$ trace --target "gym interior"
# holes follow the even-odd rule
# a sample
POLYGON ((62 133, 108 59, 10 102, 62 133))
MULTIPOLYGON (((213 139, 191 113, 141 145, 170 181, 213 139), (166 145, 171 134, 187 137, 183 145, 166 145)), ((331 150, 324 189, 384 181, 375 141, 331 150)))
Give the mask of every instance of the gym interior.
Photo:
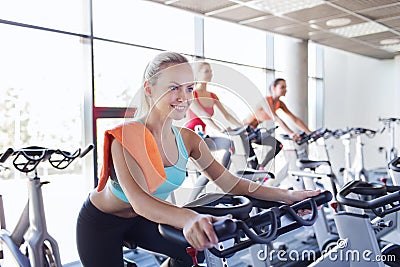
MULTIPOLYGON (((281 100, 313 131, 323 129, 332 134, 322 136, 328 157, 312 159, 330 161, 331 170, 339 179, 347 172, 347 155, 354 164, 356 155, 362 157, 362 169, 370 174, 369 181, 390 183, 397 186, 387 169, 390 161, 398 157, 397 152, 400 145, 400 1, 346 0, 150 0, 119 0, 109 1, 93 0, 73 1, 61 0, 13 1, 9 0, 0 2, 0 70, 0 108, 1 114, 0 153, 3 157, 9 151, 34 146, 75 152, 80 148, 79 154, 92 143, 91 150, 83 157, 78 157, 66 169, 55 169, 49 164, 40 164, 36 173, 49 184, 42 184, 47 230, 57 240, 62 266, 81 266, 76 243, 76 221, 83 202, 97 184, 103 162, 104 131, 131 119, 138 106, 134 99, 143 84, 143 72, 150 59, 165 50, 182 54, 190 61, 205 61, 211 64, 214 77, 214 89, 225 108, 242 122, 256 104, 270 94, 270 85, 278 77, 287 81, 287 93, 281 100), (354 135, 345 139, 337 131, 355 130, 354 135), (346 147, 346 140, 352 144, 346 147)), ((11 230, 16 226, 26 204, 28 195, 27 174, 14 169, 12 155, 0 163, 0 193, 2 201, 2 228, 11 230)), ((189 198, 190 189, 175 192, 174 201, 181 205, 189 198)), ((277 175, 280 161, 286 161, 281 152, 267 170, 277 175)), ((287 115, 278 113, 290 128, 300 131, 287 115)), ((233 266, 269 266, 253 264, 244 259, 231 264, 233 266)), ((220 112, 216 111, 215 117, 222 125, 230 125, 220 112)), ((284 171, 287 177, 292 177, 289 171, 298 170, 298 166, 289 164, 284 171)), ((158 266, 145 263, 137 259, 136 266, 158 266)), ((279 126, 274 136, 282 134, 279 126)), ((187 174, 192 175, 193 165, 187 174)), ((216 189, 210 185, 209 191, 216 189)))

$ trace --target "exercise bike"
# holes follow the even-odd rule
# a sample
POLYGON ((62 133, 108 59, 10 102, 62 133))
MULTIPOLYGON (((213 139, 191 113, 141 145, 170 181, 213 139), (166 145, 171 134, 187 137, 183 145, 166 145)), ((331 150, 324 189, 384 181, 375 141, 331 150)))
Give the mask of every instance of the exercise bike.
MULTIPOLYGON (((302 182, 303 189, 312 190, 316 190, 320 188, 330 191, 333 195, 333 199, 329 204, 337 210, 342 208, 337 203, 335 198, 340 186, 333 171, 326 151, 323 151, 326 153, 325 158, 327 160, 311 160, 307 158, 300 158, 296 160, 296 165, 300 170, 289 170, 288 173, 293 176, 299 181, 302 182)), ((320 251, 325 251, 334 246, 339 238, 333 220, 329 215, 331 214, 329 206, 320 208, 318 220, 313 226, 314 231, 313 234, 315 237, 320 251)), ((323 141, 331 137, 333 132, 325 128, 321 128, 308 135, 304 135, 303 138, 296 141, 301 144, 306 142, 310 145, 322 140, 323 144, 317 146, 323 146, 324 150, 326 149, 323 141)), ((318 149, 320 148, 314 145, 313 149, 318 149)), ((322 153, 314 153, 317 155, 322 153)))
MULTIPOLYGON (((229 137, 203 135, 201 132, 198 133, 204 140, 211 152, 220 152, 219 162, 227 169, 229 170, 235 153, 244 153, 244 155, 254 155, 247 158, 247 165, 244 165, 245 169, 239 168, 234 172, 237 176, 257 182, 262 183, 269 179, 273 179, 275 174, 264 170, 257 170, 261 166, 259 160, 255 154, 252 143, 261 144, 263 140, 272 134, 274 129, 270 129, 265 131, 259 128, 253 129, 249 126, 245 126, 223 133, 229 137), (234 145, 234 141, 231 140, 232 137, 236 137, 239 136, 243 142, 241 143, 245 145, 244 149, 234 145)), ((195 200, 205 188, 209 181, 205 175, 199 174, 196 179, 193 189, 188 200, 189 201, 195 200)), ((265 157, 261 164, 266 161, 265 157)))
MULTIPOLYGON (((393 221, 393 225, 391 231, 389 231, 381 238, 384 240, 389 242, 396 243, 394 242, 400 243, 400 213, 395 213, 397 214, 391 214, 391 218, 389 218, 393 221)), ((389 162, 388 166, 388 170, 390 177, 392 181, 394 186, 400 186, 400 157, 396 157, 389 162)))
POLYGON ((67 168, 75 159, 84 157, 94 146, 90 145, 83 150, 79 149, 73 152, 70 152, 58 149, 53 149, 35 146, 28 147, 16 150, 10 148, 0 155, 0 163, 6 162, 9 158, 13 157, 13 166, 19 171, 27 175, 28 191, 28 201, 12 233, 5 228, 4 210, 2 201, 0 206, 1 222, 0 241, 2 266, 39 267, 62 267, 61 263, 59 250, 57 242, 47 231, 45 213, 41 187, 49 182, 41 182, 37 172, 38 164, 48 161, 52 167, 59 170, 67 168), (33 171, 33 178, 28 176, 33 171))
MULTIPOLYGON (((287 205, 283 203, 277 202, 264 201, 252 198, 240 196, 216 194, 208 194, 184 206, 200 213, 210 214, 218 216, 231 214, 234 218, 214 223, 214 229, 218 237, 219 241, 218 245, 210 249, 205 250, 205 259, 206 265, 199 264, 196 257, 197 251, 189 247, 187 250, 192 257, 193 261, 193 266, 204 266, 227 267, 230 263, 230 259, 236 253, 257 244, 263 244, 266 246, 279 236, 303 226, 310 226, 314 223, 318 216, 317 207, 329 201, 332 197, 331 192, 323 192, 315 197, 307 199, 292 205, 287 205), (300 210, 309 209, 311 214, 304 218, 297 213, 300 210), (255 214, 251 214, 252 207, 256 207, 261 211, 255 214)), ((181 230, 175 228, 167 225, 159 225, 160 232, 165 238, 182 245, 190 246, 183 235, 181 230)), ((268 266, 269 257, 261 250, 258 254, 261 260, 265 260, 265 266, 268 266)))
POLYGON ((234 140, 235 148, 235 152, 233 157, 239 156, 241 160, 238 169, 242 169, 245 167, 255 170, 261 170, 265 169, 270 161, 278 154, 282 147, 279 141, 278 141, 272 136, 277 126, 269 129, 263 128, 253 128, 248 125, 240 127, 224 132, 225 135, 234 140))
POLYGON ((319 266, 326 267, 337 266, 344 267, 348 266, 357 267, 363 267, 368 266, 372 267, 395 266, 400 266, 400 246, 397 244, 390 244, 382 245, 378 236, 382 228, 390 227, 392 221, 383 219, 388 215, 393 214, 400 210, 400 187, 392 186, 386 186, 382 184, 374 184, 359 180, 354 180, 346 184, 339 192, 337 196, 337 201, 346 207, 346 211, 339 212, 334 215, 335 223, 337 227, 340 238, 336 246, 326 253, 314 263, 310 266, 315 267, 319 266), (372 220, 371 216, 365 213, 366 210, 371 211, 376 217, 372 220), (363 200, 360 196, 369 196, 374 199, 369 200, 363 200))
POLYGON ((343 130, 337 129, 339 130, 334 131, 333 136, 341 139, 345 149, 345 153, 344 157, 345 161, 345 167, 340 170, 341 173, 343 173, 343 184, 353 180, 358 180, 369 181, 369 176, 367 171, 364 166, 364 144, 362 140, 362 136, 364 135, 370 138, 372 138, 376 135, 377 131, 370 129, 358 127, 354 127, 343 130), (352 139, 356 139, 355 150, 355 154, 353 160, 351 158, 351 149, 350 147, 352 139))
MULTIPOLYGON (((389 136, 390 144, 388 148, 385 152, 386 162, 389 162, 394 159, 397 158, 397 150, 395 146, 395 123, 400 124, 400 118, 379 118, 379 121, 383 123, 384 125, 380 132, 381 133, 382 133, 386 130, 387 131, 389 136)), ((384 150, 386 148, 382 147, 381 146, 380 150, 384 150)))
MULTIPOLYGON (((282 182, 285 187, 292 187, 298 189, 317 190, 317 189, 330 191, 333 195, 333 200, 328 203, 336 209, 341 208, 337 204, 335 197, 338 188, 340 188, 339 183, 331 167, 328 154, 325 143, 325 139, 332 137, 332 132, 326 128, 320 128, 308 134, 303 132, 298 135, 301 137, 294 141, 287 135, 280 135, 283 139, 295 144, 294 148, 290 150, 291 154, 289 158, 292 162, 290 164, 291 168, 287 172, 289 177, 282 182), (296 150, 296 145, 300 152, 296 150)), ((317 220, 313 225, 313 231, 298 236, 303 243, 312 244, 316 241, 319 252, 327 250, 334 246, 339 238, 332 218, 331 217, 332 213, 327 204, 318 211, 319 215, 317 220)))

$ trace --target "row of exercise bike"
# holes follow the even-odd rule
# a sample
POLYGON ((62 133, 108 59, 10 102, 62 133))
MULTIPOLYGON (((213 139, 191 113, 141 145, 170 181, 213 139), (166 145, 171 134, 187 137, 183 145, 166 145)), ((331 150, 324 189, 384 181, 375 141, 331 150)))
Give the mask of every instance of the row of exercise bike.
MULTIPOLYGON (((289 185, 295 189, 299 188, 310 189, 322 188, 323 192, 318 196, 290 205, 277 202, 262 201, 241 196, 223 195, 217 192, 204 193, 207 184, 202 176, 198 177, 194 191, 185 206, 199 212, 217 215, 233 214, 233 218, 213 225, 220 242, 217 247, 206 251, 205 263, 198 263, 193 249, 188 248, 188 252, 193 258, 193 266, 307 266, 400 266, 400 218, 397 212, 400 208, 400 161, 395 149, 390 150, 389 162, 387 166, 389 178, 381 181, 371 181, 365 176, 356 176, 354 164, 345 166, 342 176, 348 175, 347 180, 339 181, 333 171, 328 157, 321 160, 311 160, 311 156, 315 151, 308 150, 312 144, 323 143, 317 147, 326 152, 323 140, 333 136, 345 140, 364 135, 372 136, 377 131, 361 128, 350 129, 331 131, 324 129, 319 129, 308 135, 303 134, 294 145, 295 149, 286 149, 283 145, 283 152, 296 154, 296 161, 287 164, 287 177, 278 179, 274 173, 264 170, 248 168, 234 170, 237 174, 247 179, 254 179, 261 183, 266 183, 277 186, 290 180, 289 185), (276 247, 280 238, 291 233, 300 231, 304 228, 311 229, 318 245, 317 253, 310 251, 293 251, 284 246, 276 247), (311 214, 300 217, 297 210, 309 209, 311 214), (238 265, 238 254, 250 256, 238 265)), ((2 263, 11 261, 11 266, 33 267, 52 266, 61 266, 60 254, 56 240, 47 231, 41 185, 47 183, 41 181, 38 175, 38 166, 44 162, 49 162, 55 169, 66 169, 75 159, 84 157, 94 147, 90 146, 71 152, 58 149, 32 146, 20 149, 10 148, 0 154, 0 165, 10 161, 17 171, 27 174, 28 190, 28 201, 15 228, 11 231, 6 229, 1 197, 0 202, 1 229, 0 242, 2 263)), ((205 137, 205 141, 213 151, 224 151, 220 162, 229 169, 233 154, 232 141, 219 137, 205 137)), ((273 134, 272 130, 260 129, 252 130, 248 126, 229 133, 240 137, 246 149, 257 149, 252 140, 260 138, 260 134, 267 135, 273 134)), ((174 242, 188 244, 181 232, 166 225, 160 225, 160 233, 174 242)), ((126 243, 126 266, 135 266, 135 260, 132 251, 136 251, 135 244, 126 243)), ((247 161, 254 165, 254 161, 260 162, 255 151, 253 156, 247 161)), ((388 121, 398 122, 391 117, 388 121)))

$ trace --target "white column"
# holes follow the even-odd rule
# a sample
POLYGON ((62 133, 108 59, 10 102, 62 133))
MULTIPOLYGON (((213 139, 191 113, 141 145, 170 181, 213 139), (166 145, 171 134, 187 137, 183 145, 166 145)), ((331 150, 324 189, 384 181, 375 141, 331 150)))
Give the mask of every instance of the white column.
POLYGON ((286 81, 288 87, 285 102, 290 110, 307 124, 308 116, 308 45, 306 41, 278 36, 275 40, 275 69, 279 71, 276 75, 277 79, 280 74, 286 81))

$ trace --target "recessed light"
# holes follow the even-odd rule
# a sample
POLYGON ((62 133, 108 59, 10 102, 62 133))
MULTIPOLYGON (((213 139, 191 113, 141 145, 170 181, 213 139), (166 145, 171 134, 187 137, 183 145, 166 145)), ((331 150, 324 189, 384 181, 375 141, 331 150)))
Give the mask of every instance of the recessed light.
POLYGON ((329 31, 336 34, 346 37, 350 38, 355 37, 367 35, 379 33, 388 31, 387 27, 375 22, 371 21, 370 22, 360 23, 338 28, 330 29, 329 31))
POLYGON ((391 45, 386 45, 380 46, 380 48, 390 52, 400 52, 400 44, 393 44, 391 45))
POLYGON ((249 4, 250 6, 253 5, 257 7, 267 11, 275 15, 276 16, 278 16, 300 10, 314 7, 320 5, 324 4, 324 0, 295 0, 297 1, 289 0, 258 0, 254 1, 250 1, 249 4))
POLYGON ((164 4, 169 5, 179 1, 180 0, 167 0, 169 1, 165 1, 164 4))
POLYGON ((394 38, 390 38, 392 39, 385 39, 380 41, 380 44, 383 45, 391 45, 400 43, 400 39, 394 38))
POLYGON ((351 19, 347 18, 337 18, 335 19, 331 19, 327 21, 326 20, 326 25, 330 27, 338 27, 347 25, 351 23, 351 19))

